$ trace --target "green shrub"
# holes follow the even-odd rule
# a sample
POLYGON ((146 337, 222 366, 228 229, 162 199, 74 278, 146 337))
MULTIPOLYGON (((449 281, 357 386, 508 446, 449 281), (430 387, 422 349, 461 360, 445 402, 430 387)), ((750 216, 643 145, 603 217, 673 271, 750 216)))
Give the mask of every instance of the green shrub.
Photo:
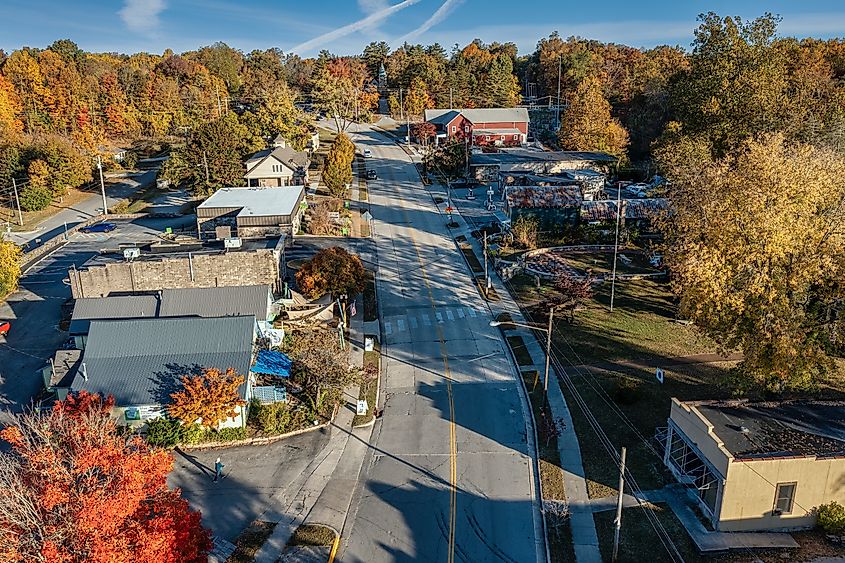
POLYGON ((834 501, 828 504, 822 505, 817 509, 817 525, 823 529, 827 534, 838 535, 845 533, 845 507, 834 501))
POLYGON ((146 439, 149 444, 154 446, 167 448, 174 447, 183 441, 183 425, 177 421, 162 417, 152 420, 147 423, 146 439))
POLYGON ((130 170, 134 169, 137 165, 139 159, 137 153, 131 151, 127 151, 123 160, 122 164, 123 168, 130 170))
POLYGON ((39 211, 48 207, 52 201, 52 195, 49 189, 45 187, 27 186, 20 193, 19 200, 21 208, 25 211, 39 211))
POLYGON ((182 427, 182 441, 187 444, 198 444, 207 441, 206 438, 207 430, 198 424, 188 425, 182 427))
POLYGON ((254 399, 250 407, 250 424, 265 434, 280 434, 288 431, 291 427, 292 414, 286 403, 262 404, 254 399))
POLYGON ((129 200, 125 199, 122 199, 116 203, 109 209, 109 213, 116 214, 124 214, 128 213, 130 204, 129 200))
POLYGON ((613 399, 617 404, 622 405, 629 406, 634 404, 640 400, 642 394, 638 383, 626 380, 617 384, 617 385, 613 392, 613 399))

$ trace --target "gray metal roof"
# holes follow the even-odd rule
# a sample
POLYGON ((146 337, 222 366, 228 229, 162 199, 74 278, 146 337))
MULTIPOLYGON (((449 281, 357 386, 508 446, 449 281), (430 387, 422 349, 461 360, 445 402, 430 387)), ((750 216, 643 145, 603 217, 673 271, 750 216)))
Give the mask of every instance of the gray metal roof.
POLYGON ((160 317, 178 317, 187 316, 210 317, 222 317, 252 315, 257 319, 262 321, 267 320, 269 311, 269 302, 268 295, 271 287, 265 285, 207 288, 194 288, 172 289, 163 290, 161 300, 160 317))
POLYGON ((156 295, 135 295, 77 299, 69 329, 71 335, 88 334, 91 321, 167 317, 204 317, 208 318, 251 315, 260 321, 268 320, 270 286, 265 285, 223 287, 167 289, 162 290, 160 298, 156 295))
POLYGON ((294 213, 304 193, 304 186, 287 186, 285 187, 239 187, 221 188, 199 205, 198 209, 219 208, 241 208, 237 216, 259 216, 290 215, 294 213))
POLYGON ((542 151, 519 149, 512 149, 495 153, 476 153, 471 155, 471 165, 497 165, 505 163, 538 162, 554 162, 558 163, 573 162, 583 162, 608 163, 615 162, 615 157, 606 153, 598 152, 568 151, 542 151))
POLYGON ((297 168, 307 169, 310 164, 310 158, 307 152, 303 151, 297 151, 288 145, 284 147, 275 147, 264 149, 253 154, 246 161, 247 172, 244 177, 249 178, 253 170, 262 162, 268 158, 273 158, 296 173, 297 168))
POLYGON ((250 368, 255 325, 255 318, 251 316, 217 318, 165 318, 136 320, 92 321, 87 344, 81 366, 71 386, 73 392, 84 390, 106 396, 113 395, 118 406, 162 405, 168 402, 170 394, 178 390, 180 376, 198 372, 203 368, 233 369, 246 377, 250 368))
POLYGON ((425 110, 424 113, 425 120, 434 123, 447 123, 459 114, 462 115, 473 124, 507 122, 529 122, 529 115, 526 108, 475 108, 473 109, 462 109, 458 110, 450 109, 439 109, 425 110))
POLYGON ((128 319, 149 317, 153 318, 158 316, 158 299, 153 295, 133 295, 129 296, 120 296, 97 298, 82 298, 76 300, 69 329, 70 334, 75 335, 88 333, 90 321, 94 319, 128 319))

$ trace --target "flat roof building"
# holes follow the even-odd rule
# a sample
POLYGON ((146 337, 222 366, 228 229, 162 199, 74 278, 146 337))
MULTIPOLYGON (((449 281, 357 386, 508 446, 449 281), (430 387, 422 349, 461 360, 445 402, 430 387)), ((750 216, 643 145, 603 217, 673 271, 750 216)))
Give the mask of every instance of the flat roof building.
POLYGON ((263 238, 283 235, 292 236, 298 232, 305 202, 305 190, 303 186, 290 186, 288 187, 266 188, 236 187, 223 188, 214 193, 197 208, 197 227, 200 240, 207 240, 231 238, 263 238))

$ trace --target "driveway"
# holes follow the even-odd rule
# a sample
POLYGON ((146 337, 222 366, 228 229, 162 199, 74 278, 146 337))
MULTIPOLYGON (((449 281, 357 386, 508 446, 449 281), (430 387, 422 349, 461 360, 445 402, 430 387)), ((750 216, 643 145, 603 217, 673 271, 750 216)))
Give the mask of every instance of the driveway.
POLYGON ((490 312, 477 290, 445 224, 406 153, 383 134, 364 126, 352 132, 353 141, 374 153, 367 166, 376 170, 380 179, 368 183, 379 267, 378 293, 381 311, 384 414, 376 423, 358 489, 343 534, 340 560, 352 562, 387 561, 540 561, 546 559, 531 456, 530 428, 516 375, 498 330, 489 326, 490 312))

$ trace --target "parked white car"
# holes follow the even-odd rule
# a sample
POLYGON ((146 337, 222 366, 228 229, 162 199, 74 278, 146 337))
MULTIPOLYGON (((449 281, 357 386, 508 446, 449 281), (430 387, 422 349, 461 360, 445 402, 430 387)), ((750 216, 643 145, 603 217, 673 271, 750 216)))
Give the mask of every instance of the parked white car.
POLYGON ((372 157, 372 153, 370 149, 364 149, 363 154, 364 157, 366 158, 370 158, 372 157))

